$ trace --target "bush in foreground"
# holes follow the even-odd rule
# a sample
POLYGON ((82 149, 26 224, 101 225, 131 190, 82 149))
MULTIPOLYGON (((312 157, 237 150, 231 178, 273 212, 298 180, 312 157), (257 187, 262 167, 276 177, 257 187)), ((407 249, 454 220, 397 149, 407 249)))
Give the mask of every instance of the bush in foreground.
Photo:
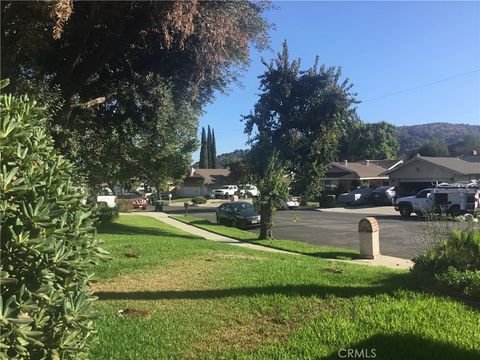
POLYGON ((98 246, 98 241, 93 237, 91 211, 87 206, 83 205, 84 197, 72 182, 73 166, 54 151, 52 138, 45 132, 45 110, 25 96, 1 95, 0 148, 2 166, 0 177, 1 199, 0 203, 1 219, 1 256, 0 275, 1 287, 0 306, 1 358, 56 359, 78 359, 84 356, 95 333, 92 320, 95 316, 91 305, 96 298, 86 289, 91 280, 90 266, 101 258, 107 258, 108 254, 98 246))
POLYGON ((412 270, 415 275, 422 277, 426 277, 430 284, 440 288, 441 290, 471 297, 480 300, 480 230, 476 229, 471 229, 467 230, 455 230, 450 232, 444 239, 440 239, 433 243, 431 247, 413 259, 415 264, 412 270))

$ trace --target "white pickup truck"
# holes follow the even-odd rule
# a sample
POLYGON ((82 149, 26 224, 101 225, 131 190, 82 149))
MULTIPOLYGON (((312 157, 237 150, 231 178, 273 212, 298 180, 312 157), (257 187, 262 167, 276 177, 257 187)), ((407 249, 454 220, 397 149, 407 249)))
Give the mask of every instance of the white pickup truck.
POLYGON ((212 196, 216 198, 228 198, 229 196, 233 196, 238 191, 238 187, 235 185, 225 185, 220 188, 215 190, 212 192, 212 196))
POLYGON ((420 215, 426 211, 431 211, 445 213, 456 216, 466 213, 474 213, 480 209, 480 188, 471 186, 458 186, 446 184, 431 188, 425 189, 413 196, 401 197, 396 200, 394 206, 395 210, 399 211, 402 216, 407 217, 414 213, 420 215))
POLYGON ((116 206, 116 196, 114 195, 105 195, 101 196, 97 196, 97 204, 104 203, 110 208, 112 208, 116 206))

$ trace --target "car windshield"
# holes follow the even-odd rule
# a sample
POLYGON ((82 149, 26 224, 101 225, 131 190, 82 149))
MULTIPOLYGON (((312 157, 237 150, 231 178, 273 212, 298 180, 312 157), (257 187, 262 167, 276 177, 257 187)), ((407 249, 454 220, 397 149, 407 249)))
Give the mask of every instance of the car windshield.
POLYGON ((246 203, 242 202, 243 203, 235 203, 231 204, 232 208, 233 208, 234 212, 239 213, 243 212, 247 212, 255 211, 255 210, 254 206, 250 204, 245 202, 246 203))
POLYGON ((382 186, 377 188, 376 187, 375 192, 381 192, 389 190, 392 187, 386 186, 382 186))
POLYGON ((230 186, 226 185, 224 186, 222 186, 221 189, 229 189, 230 186))

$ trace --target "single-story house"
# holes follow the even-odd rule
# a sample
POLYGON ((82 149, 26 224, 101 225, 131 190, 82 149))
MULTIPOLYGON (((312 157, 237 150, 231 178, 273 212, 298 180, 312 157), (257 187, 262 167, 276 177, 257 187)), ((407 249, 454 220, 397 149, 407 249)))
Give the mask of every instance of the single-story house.
POLYGON ((321 179, 325 188, 327 189, 334 190, 348 191, 359 186, 361 182, 370 187, 376 187, 389 184, 389 176, 382 174, 387 170, 393 169, 404 162, 401 160, 366 160, 355 162, 350 162, 346 160, 342 162, 335 162, 331 163, 326 172, 325 177, 321 179))
POLYGON ((187 197, 192 197, 206 195, 210 193, 214 190, 224 185, 227 185, 231 182, 229 169, 197 169, 192 167, 189 171, 188 175, 180 186, 180 195, 187 197))
POLYGON ((390 170, 385 171, 382 175, 388 175, 390 181, 390 185, 396 186, 405 193, 415 193, 425 188, 435 185, 436 183, 447 182, 468 181, 480 179, 480 162, 472 161, 467 161, 461 158, 455 157, 427 157, 418 155, 401 165, 390 170))

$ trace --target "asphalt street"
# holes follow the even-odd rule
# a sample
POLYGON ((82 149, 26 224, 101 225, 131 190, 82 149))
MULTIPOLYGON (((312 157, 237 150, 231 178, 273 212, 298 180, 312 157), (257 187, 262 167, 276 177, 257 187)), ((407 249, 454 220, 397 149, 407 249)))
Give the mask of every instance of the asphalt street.
MULTIPOLYGON (((369 215, 362 214, 321 212, 311 209, 298 209, 300 210, 278 211, 274 217, 274 236, 279 239, 285 239, 299 241, 319 246, 330 246, 359 249, 357 226, 360 220, 364 217, 369 215)), ((410 259, 422 250, 421 234, 425 228, 425 221, 415 216, 408 218, 403 218, 398 215, 386 215, 380 214, 375 216, 380 225, 380 250, 382 254, 410 259)), ((189 214, 215 222, 215 214, 214 209, 198 208, 189 208, 189 214)), ((165 212, 183 214, 183 209, 167 208, 165 212)), ((248 230, 257 233, 258 229, 248 230)))

